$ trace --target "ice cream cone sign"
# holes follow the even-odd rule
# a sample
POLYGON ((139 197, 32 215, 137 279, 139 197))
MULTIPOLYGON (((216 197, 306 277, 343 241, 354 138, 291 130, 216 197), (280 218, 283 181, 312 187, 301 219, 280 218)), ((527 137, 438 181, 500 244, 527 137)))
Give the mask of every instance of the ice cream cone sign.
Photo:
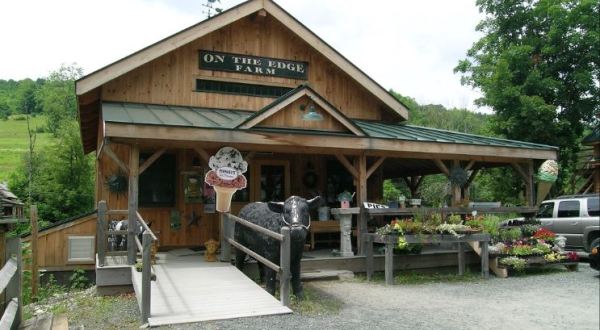
POLYGON ((546 160, 540 167, 538 171, 537 178, 537 205, 539 205, 547 196, 552 186, 557 180, 559 168, 557 163, 553 160, 546 160))
POLYGON ((247 162, 243 160, 241 153, 236 149, 229 147, 222 147, 215 155, 210 157, 209 162, 210 171, 205 175, 205 182, 213 187, 216 193, 216 210, 219 212, 229 212, 231 203, 232 196, 237 190, 246 188, 247 181, 243 173, 247 172, 247 162))

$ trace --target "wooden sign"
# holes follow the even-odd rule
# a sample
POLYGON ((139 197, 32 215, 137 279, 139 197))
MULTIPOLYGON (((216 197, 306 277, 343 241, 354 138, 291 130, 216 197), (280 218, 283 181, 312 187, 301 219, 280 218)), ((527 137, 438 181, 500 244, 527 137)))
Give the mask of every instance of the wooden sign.
POLYGON ((370 209, 388 208, 390 208, 386 205, 378 204, 369 202, 365 202, 363 203, 365 208, 370 209))
POLYGON ((239 54, 224 53, 205 50, 200 50, 199 55, 199 69, 234 72, 246 74, 273 76, 307 80, 307 75, 308 63, 305 62, 254 56, 239 54))

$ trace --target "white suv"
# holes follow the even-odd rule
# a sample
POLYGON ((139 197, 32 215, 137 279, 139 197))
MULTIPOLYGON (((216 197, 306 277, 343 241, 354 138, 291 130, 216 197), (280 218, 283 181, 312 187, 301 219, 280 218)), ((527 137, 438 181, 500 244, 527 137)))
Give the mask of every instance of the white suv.
POLYGON ((598 195, 594 194, 589 194, 585 195, 575 195, 561 196, 555 199, 545 201, 541 203, 536 218, 541 221, 541 226, 567 238, 566 244, 568 248, 584 249, 585 251, 590 252, 591 248, 600 246, 600 203, 598 195))

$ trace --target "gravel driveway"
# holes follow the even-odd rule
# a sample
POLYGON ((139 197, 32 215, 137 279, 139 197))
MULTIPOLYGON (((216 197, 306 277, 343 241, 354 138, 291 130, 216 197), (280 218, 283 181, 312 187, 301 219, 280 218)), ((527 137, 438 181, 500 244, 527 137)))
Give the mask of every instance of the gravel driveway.
POLYGON ((306 283, 329 295, 337 297, 344 304, 338 314, 314 316, 288 315, 209 322, 198 324, 172 326, 171 329, 374 329, 466 329, 470 328, 493 329, 600 329, 600 274, 585 264, 580 264, 579 272, 560 272, 541 275, 513 277, 506 279, 498 279, 492 276, 489 280, 458 283, 440 283, 386 287, 382 284, 365 283, 354 281, 339 282, 335 281, 306 283))

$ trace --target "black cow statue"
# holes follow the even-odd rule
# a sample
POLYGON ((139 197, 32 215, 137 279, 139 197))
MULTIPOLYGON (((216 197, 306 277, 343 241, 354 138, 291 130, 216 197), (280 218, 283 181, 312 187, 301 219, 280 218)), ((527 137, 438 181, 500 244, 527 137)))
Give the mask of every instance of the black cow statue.
MULTIPOLYGON (((309 209, 317 207, 320 200, 319 196, 309 200, 296 196, 291 196, 285 202, 251 203, 242 208, 238 217, 280 234, 282 226, 290 226, 291 248, 291 258, 290 262, 291 282, 293 292, 299 299, 303 298, 303 291, 300 279, 300 263, 310 223, 309 209)), ((235 240, 272 262, 276 264, 280 264, 280 242, 274 239, 258 233, 242 225, 235 224, 235 240)), ((261 279, 266 280, 266 290, 271 294, 275 294, 276 275, 275 271, 259 263, 259 268, 261 279)), ((236 253, 236 267, 242 271, 246 254, 238 249, 236 253)))

